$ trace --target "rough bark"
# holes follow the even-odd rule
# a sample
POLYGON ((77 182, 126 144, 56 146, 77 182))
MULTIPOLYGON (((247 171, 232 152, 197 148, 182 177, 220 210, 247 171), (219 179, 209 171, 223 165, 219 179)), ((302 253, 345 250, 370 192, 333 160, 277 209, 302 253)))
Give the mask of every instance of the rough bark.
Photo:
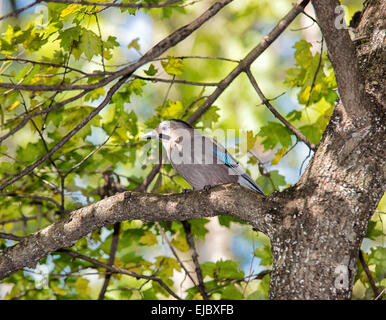
POLYGON ((124 220, 139 219, 146 221, 162 221, 181 220, 225 214, 240 218, 270 237, 274 260, 271 276, 270 299, 349 299, 351 295, 358 252, 370 219, 385 189, 385 115, 384 96, 382 83, 385 70, 384 51, 384 19, 382 15, 386 10, 384 0, 366 1, 356 33, 356 37, 364 37, 364 41, 352 41, 346 29, 337 30, 334 25, 336 1, 313 0, 315 11, 328 47, 328 52, 336 73, 340 99, 329 124, 310 164, 298 183, 285 191, 264 197, 236 185, 217 186, 209 191, 199 191, 185 194, 158 195, 135 192, 124 192, 102 200, 92 205, 75 211, 68 217, 22 240, 16 245, 5 250, 0 256, 0 279, 26 266, 33 267, 41 258, 58 249, 71 246, 74 242, 95 229, 124 220))
POLYGON ((128 191, 109 197, 89 206, 74 211, 68 217, 57 222, 22 240, 15 246, 5 249, 0 256, 0 279, 24 267, 33 267, 46 255, 61 248, 70 247, 79 239, 96 229, 122 221, 138 219, 145 221, 180 221, 197 218, 227 214, 240 218, 266 234, 272 234, 273 227, 276 223, 276 212, 281 207, 276 197, 266 198, 238 185, 223 185, 214 188, 209 191, 199 191, 186 194, 152 194, 128 191))
POLYGON ((362 14, 366 21, 362 21, 357 31, 359 35, 366 34, 369 38, 365 45, 355 48, 346 29, 337 30, 334 25, 334 9, 339 2, 314 0, 313 4, 328 47, 328 53, 335 70, 341 100, 337 106, 312 161, 293 192, 293 200, 286 205, 283 223, 271 239, 274 261, 271 277, 270 299, 347 299, 351 297, 352 287, 355 277, 357 256, 370 219, 385 189, 385 115, 379 86, 374 88, 373 81, 382 79, 382 65, 379 54, 384 48, 383 37, 379 36, 382 26, 382 15, 385 11, 385 3, 381 1, 373 1, 366 6, 362 14), (372 30, 363 30, 367 25, 372 25, 372 30), (370 68, 373 72, 359 73, 370 68), (371 64, 368 59, 375 56, 379 59, 373 58, 371 64))

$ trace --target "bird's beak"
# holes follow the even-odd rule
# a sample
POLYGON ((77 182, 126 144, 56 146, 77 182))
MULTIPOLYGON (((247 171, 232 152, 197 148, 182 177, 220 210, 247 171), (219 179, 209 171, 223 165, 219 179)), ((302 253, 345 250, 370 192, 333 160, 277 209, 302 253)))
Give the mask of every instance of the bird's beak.
POLYGON ((150 132, 149 132, 142 136, 143 139, 148 139, 146 140, 154 139, 158 139, 159 137, 158 133, 154 130, 150 132))

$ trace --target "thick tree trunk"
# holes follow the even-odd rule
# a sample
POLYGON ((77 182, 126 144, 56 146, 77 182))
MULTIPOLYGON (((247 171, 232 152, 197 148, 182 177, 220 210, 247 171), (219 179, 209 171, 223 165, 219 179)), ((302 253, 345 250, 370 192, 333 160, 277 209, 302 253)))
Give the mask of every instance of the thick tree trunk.
POLYGON ((328 46, 329 55, 335 69, 342 102, 338 104, 318 149, 308 168, 295 188, 289 191, 294 199, 287 203, 281 226, 271 238, 274 262, 271 278, 270 299, 350 299, 356 270, 356 262, 360 246, 365 235, 368 223, 385 189, 385 115, 380 84, 376 86, 375 80, 379 83, 383 81, 382 68, 385 64, 380 53, 384 50, 384 29, 382 33, 381 12, 385 13, 385 3, 381 1, 374 1, 364 9, 357 33, 360 37, 367 36, 365 44, 357 46, 357 59, 349 64, 343 64, 347 56, 336 57, 348 48, 338 48, 344 43, 337 32, 348 32, 329 29, 334 21, 331 16, 326 19, 333 8, 322 1, 312 1, 328 46), (358 83, 365 76, 366 90, 363 97, 361 91, 361 85, 352 88, 352 83, 358 83), (357 75, 358 69, 372 71, 357 75))

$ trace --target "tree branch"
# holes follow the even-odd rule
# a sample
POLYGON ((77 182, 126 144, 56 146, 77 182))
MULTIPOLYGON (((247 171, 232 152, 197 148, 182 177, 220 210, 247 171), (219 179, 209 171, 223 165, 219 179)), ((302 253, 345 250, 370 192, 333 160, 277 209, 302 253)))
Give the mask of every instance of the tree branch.
POLYGON ((118 273, 128 275, 134 277, 138 279, 145 279, 155 281, 159 283, 161 287, 162 287, 171 295, 178 300, 183 300, 175 294, 160 278, 154 275, 149 275, 151 276, 139 274, 120 268, 110 265, 104 263, 100 261, 86 256, 74 251, 66 249, 62 249, 57 251, 57 252, 66 254, 71 256, 75 258, 81 259, 90 263, 99 268, 104 268, 112 273, 118 273))
POLYGON ((2 190, 9 185, 13 183, 31 172, 37 167, 45 161, 58 150, 69 140, 81 129, 94 117, 109 103, 112 96, 121 86, 127 79, 129 75, 123 77, 115 84, 110 89, 107 94, 105 98, 98 107, 93 110, 90 114, 79 122, 77 126, 73 129, 66 135, 52 148, 42 157, 32 164, 27 167, 21 172, 17 174, 12 178, 6 181, 0 185, 0 190, 2 190))
POLYGON ((352 42, 347 29, 343 28, 337 28, 335 24, 337 17, 335 13, 336 7, 340 5, 339 0, 311 0, 314 7, 319 25, 326 41, 329 57, 333 66, 337 82, 340 97, 342 101, 345 110, 353 122, 366 122, 366 97, 364 80, 359 69, 354 43, 352 42))
POLYGON ((193 236, 191 232, 191 226, 188 221, 184 221, 182 222, 186 235, 186 239, 189 245, 191 252, 192 259, 195 266, 195 272, 197 277, 198 283, 197 288, 199 292, 204 300, 209 300, 209 296, 207 292, 206 291, 205 285, 203 279, 202 272, 199 261, 198 260, 198 254, 195 245, 193 236))
POLYGON ((378 297, 380 293, 371 274, 371 273, 364 258, 362 250, 359 250, 359 259, 364 271, 365 271, 367 277, 369 281, 371 287, 374 293, 374 297, 378 297))
POLYGON ((59 249, 72 246, 76 241, 96 229, 122 221, 138 219, 144 221, 182 221, 190 219, 223 215, 231 215, 247 222, 258 230, 268 235, 272 235, 280 223, 281 217, 280 212, 285 202, 283 195, 285 191, 279 194, 274 194, 269 197, 264 197, 238 185, 228 184, 215 187, 208 191, 197 191, 186 194, 152 194, 126 191, 102 200, 94 204, 74 211, 67 217, 21 240, 17 245, 5 249, 0 256, 0 280, 12 273, 25 267, 34 267, 44 257, 50 253, 59 249))
POLYGON ((249 69, 251 64, 270 46, 298 15, 299 13, 303 12, 304 8, 309 2, 309 0, 298 0, 291 10, 289 12, 272 30, 268 35, 263 38, 263 40, 242 59, 234 70, 218 84, 216 89, 204 102, 197 110, 194 114, 190 116, 187 122, 191 124, 195 123, 201 116, 216 100, 240 73, 249 69))
POLYGON ((262 101, 262 103, 266 105, 266 106, 274 115, 277 118, 294 134, 297 138, 305 143, 311 150, 315 150, 315 145, 310 142, 301 132, 282 116, 272 105, 269 100, 265 97, 257 83, 250 70, 251 69, 248 69, 245 71, 252 85, 262 101))

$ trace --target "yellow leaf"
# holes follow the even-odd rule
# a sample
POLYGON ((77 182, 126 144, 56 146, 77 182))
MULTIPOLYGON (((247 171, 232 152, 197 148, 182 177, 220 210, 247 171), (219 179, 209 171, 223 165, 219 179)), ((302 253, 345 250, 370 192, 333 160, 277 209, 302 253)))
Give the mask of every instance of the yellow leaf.
POLYGON ((79 11, 81 8, 82 7, 78 4, 71 4, 67 6, 61 13, 61 18, 63 18, 72 13, 79 11))
POLYGON ((141 237, 139 242, 142 244, 149 246, 151 246, 157 244, 158 242, 156 238, 156 235, 148 231, 146 231, 144 235, 141 237))
POLYGON ((167 56, 168 61, 161 61, 161 64, 165 71, 170 75, 181 75, 183 71, 183 69, 182 71, 184 65, 183 60, 178 58, 174 58, 173 56, 167 56))
POLYGON ((8 111, 11 111, 18 107, 20 105, 20 101, 15 101, 12 105, 7 108, 8 111))
POLYGON ((81 277, 79 277, 75 283, 75 285, 74 286, 76 291, 82 296, 87 296, 90 291, 90 287, 88 286, 89 282, 90 281, 81 277))
POLYGON ((258 138, 253 136, 253 131, 247 131, 247 151, 248 151, 254 147, 252 146, 254 146, 257 139, 258 138))
POLYGON ((55 286, 54 288, 53 286, 53 290, 58 294, 61 295, 63 295, 67 293, 67 290, 65 289, 60 288, 55 286))
POLYGON ((137 49, 135 50, 140 50, 140 47, 138 43, 139 39, 140 38, 135 38, 137 39, 132 40, 128 46, 128 49, 133 48, 137 49))
POLYGON ((124 267, 130 271, 136 273, 141 274, 142 271, 141 268, 138 266, 139 265, 133 262, 128 262, 130 263, 126 263, 124 267))
POLYGON ((183 234, 179 233, 177 237, 172 239, 171 242, 172 245, 177 249, 182 252, 187 252, 189 249, 190 248, 186 240, 186 239, 183 234))
POLYGON ((5 231, 9 232, 10 231, 13 229, 13 223, 8 223, 4 225, 4 227, 5 231))
POLYGON ((285 154, 287 150, 287 149, 288 148, 284 147, 280 149, 276 152, 276 156, 275 157, 271 162, 272 165, 276 165, 285 154))
POLYGON ((161 117, 166 118, 178 118, 179 115, 184 111, 184 107, 181 101, 174 101, 168 100, 166 104, 161 111, 161 117))

